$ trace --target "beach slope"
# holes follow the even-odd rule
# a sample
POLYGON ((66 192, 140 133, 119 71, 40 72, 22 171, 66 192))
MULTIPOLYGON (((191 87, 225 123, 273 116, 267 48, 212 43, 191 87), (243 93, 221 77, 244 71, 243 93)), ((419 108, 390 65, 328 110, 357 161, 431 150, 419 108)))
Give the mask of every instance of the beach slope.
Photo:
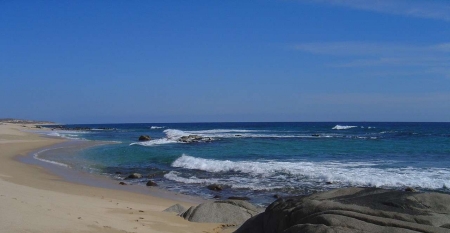
MULTIPOLYGON (((0 232, 20 232, 65 233, 80 232, 84 233, 97 232, 105 233, 142 232, 218 232, 222 230, 220 224, 188 222, 172 213, 162 212, 166 208, 179 202, 157 197, 119 190, 106 189, 67 182, 48 171, 38 166, 26 164, 18 161, 17 156, 26 156, 39 148, 62 142, 63 140, 42 137, 25 131, 31 129, 32 125, 2 124, 0 127, 0 232)), ((180 203, 188 208, 192 203, 180 203)))

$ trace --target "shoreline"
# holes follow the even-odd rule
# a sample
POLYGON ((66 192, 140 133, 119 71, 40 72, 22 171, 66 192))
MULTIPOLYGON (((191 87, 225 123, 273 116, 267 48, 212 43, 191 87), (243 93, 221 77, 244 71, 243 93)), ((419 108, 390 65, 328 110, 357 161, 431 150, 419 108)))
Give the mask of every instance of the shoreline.
POLYGON ((110 177, 103 175, 94 173, 90 173, 73 168, 68 165, 52 161, 47 161, 44 159, 35 158, 36 154, 44 153, 48 151, 61 149, 62 150, 68 149, 69 147, 75 150, 80 150, 97 146, 101 146, 109 142, 85 141, 68 140, 64 139, 66 141, 37 149, 39 150, 29 152, 26 156, 14 158, 25 164, 36 165, 42 167, 51 173, 61 178, 66 182, 114 190, 119 190, 152 196, 171 200, 180 203, 195 205, 199 204, 207 200, 200 197, 187 195, 170 191, 156 187, 147 187, 140 185, 126 184, 128 185, 120 185, 118 180, 115 180, 110 177))
POLYGON ((2 208, 0 215, 0 231, 9 232, 113 232, 221 232, 220 224, 212 223, 196 223, 187 221, 171 213, 161 212, 167 208, 178 203, 188 207, 194 203, 187 200, 177 201, 167 198, 167 193, 162 192, 160 196, 153 196, 151 191, 145 194, 128 190, 135 187, 125 187, 117 185, 120 189, 104 187, 97 187, 65 180, 41 164, 23 163, 23 159, 31 159, 30 155, 64 141, 63 139, 48 138, 28 132, 23 132, 24 127, 12 124, 1 124, 0 130, 0 201, 2 208))

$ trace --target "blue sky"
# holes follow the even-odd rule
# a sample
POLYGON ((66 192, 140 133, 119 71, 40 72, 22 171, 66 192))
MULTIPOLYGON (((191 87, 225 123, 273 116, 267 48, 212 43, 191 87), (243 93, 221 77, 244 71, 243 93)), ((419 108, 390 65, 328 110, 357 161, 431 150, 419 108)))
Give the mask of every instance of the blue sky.
POLYGON ((7 1, 0 1, 0 118, 4 117, 49 120, 65 123, 163 122, 245 121, 450 121, 450 0, 424 0, 360 0, 208 1, 7 1))

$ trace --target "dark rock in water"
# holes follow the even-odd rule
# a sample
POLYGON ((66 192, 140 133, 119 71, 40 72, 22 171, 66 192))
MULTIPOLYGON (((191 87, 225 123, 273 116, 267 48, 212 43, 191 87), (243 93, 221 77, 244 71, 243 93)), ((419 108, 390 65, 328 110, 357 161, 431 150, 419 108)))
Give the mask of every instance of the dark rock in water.
POLYGON ((312 134, 311 136, 315 137, 319 137, 321 135, 317 134, 312 134))
POLYGON ((235 137, 241 137, 243 135, 237 134, 236 133, 235 137))
POLYGON ((411 187, 406 187, 404 191, 409 192, 417 192, 417 190, 411 187))
POLYGON ((328 185, 333 184, 333 182, 327 181, 326 184, 328 185))
POLYGON ((210 184, 212 185, 208 185, 207 187, 209 190, 218 191, 222 191, 223 189, 222 185, 216 184, 210 184))
POLYGON ((200 135, 191 135, 187 136, 182 136, 178 141, 186 143, 199 142, 205 142, 212 141, 212 138, 199 136, 200 135))
POLYGON ((212 141, 213 139, 209 137, 203 137, 201 140, 201 141, 208 142, 212 141))
POLYGON ((120 185, 128 185, 124 182, 119 182, 120 185))
POLYGON ((165 212, 173 212, 178 214, 179 215, 185 212, 187 209, 183 206, 179 204, 176 204, 162 211, 165 212))
POLYGON ((158 186, 156 182, 150 180, 150 182, 149 180, 146 184, 146 186, 158 186))
POLYGON ((122 174, 122 172, 118 171, 116 171, 115 174, 122 174))
POLYGON ((276 194, 272 196, 277 199, 281 197, 280 195, 276 194))
POLYGON ((251 199, 247 197, 242 197, 232 196, 227 199, 232 200, 243 200, 246 201, 251 199))
POLYGON ((134 173, 130 174, 127 178, 130 179, 137 179, 142 178, 142 175, 138 173, 134 173))
POLYGON ((439 193, 418 193, 372 188, 346 188, 305 196, 278 199, 266 208, 265 212, 250 219, 241 226, 235 233, 314 233, 318 232, 323 233, 355 233, 376 232, 411 233, 416 232, 439 233, 450 232, 448 228, 450 221, 450 195, 439 193))
POLYGON ((216 195, 212 198, 216 199, 220 199, 222 197, 220 195, 216 195))
POLYGON ((151 140, 151 137, 147 135, 141 135, 138 140, 141 141, 147 141, 151 140))
POLYGON ((244 201, 234 200, 225 200, 221 201, 208 201, 197 206, 189 208, 186 212, 180 215, 187 220, 193 222, 225 223, 226 224, 242 224, 243 222, 261 212, 262 211, 249 203, 244 201))
POLYGON ((148 178, 154 178, 159 176, 160 177, 164 176, 164 174, 168 173, 165 171, 158 171, 147 175, 148 178))

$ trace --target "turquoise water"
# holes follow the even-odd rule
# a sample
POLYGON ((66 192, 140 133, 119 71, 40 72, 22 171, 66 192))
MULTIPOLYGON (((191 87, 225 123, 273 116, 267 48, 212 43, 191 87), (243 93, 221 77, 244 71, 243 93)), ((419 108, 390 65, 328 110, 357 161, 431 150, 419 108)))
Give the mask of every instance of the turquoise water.
POLYGON ((104 145, 78 151, 76 155, 68 154, 52 155, 51 160, 66 164, 73 168, 109 176, 115 179, 122 180, 128 173, 137 172, 147 176, 142 179, 130 181, 144 186, 150 176, 163 188, 174 191, 211 198, 218 195, 224 198, 231 196, 249 196, 252 202, 264 205, 273 201, 273 195, 300 195, 333 188, 353 186, 365 186, 399 189, 409 186, 424 191, 430 190, 449 192, 450 182, 450 123, 375 123, 369 122, 337 123, 215 123, 137 124, 67 125, 65 127, 89 127, 86 131, 53 131, 51 135, 77 139, 117 142, 113 144, 104 145), (198 135, 212 138, 212 142, 182 143, 177 140, 185 135, 198 135), (212 191, 205 188, 209 184, 222 184, 226 188, 221 192, 212 191), (138 137, 144 134, 151 136, 152 140, 147 142, 137 142, 138 137))

